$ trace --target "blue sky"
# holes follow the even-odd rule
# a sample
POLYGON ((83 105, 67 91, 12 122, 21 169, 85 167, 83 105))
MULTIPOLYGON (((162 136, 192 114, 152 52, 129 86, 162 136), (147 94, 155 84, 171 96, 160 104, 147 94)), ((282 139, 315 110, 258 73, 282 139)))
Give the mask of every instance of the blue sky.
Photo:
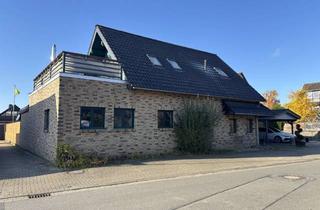
POLYGON ((95 25, 99 24, 150 37, 174 43, 215 53, 227 62, 234 70, 244 72, 251 85, 261 93, 267 90, 275 89, 279 92, 281 102, 286 102, 288 93, 301 87, 304 83, 320 81, 320 29, 319 25, 320 15, 320 1, 283 0, 239 1, 215 1, 187 0, 183 1, 163 0, 152 1, 148 0, 134 1, 83 1, 79 0, 67 1, 27 1, 1 0, 0 10, 0 111, 7 107, 12 101, 13 84, 17 85, 21 92, 16 101, 20 107, 28 104, 28 93, 32 92, 33 78, 49 63, 50 49, 54 42, 57 46, 58 52, 63 50, 83 53, 87 53, 89 44, 95 25))

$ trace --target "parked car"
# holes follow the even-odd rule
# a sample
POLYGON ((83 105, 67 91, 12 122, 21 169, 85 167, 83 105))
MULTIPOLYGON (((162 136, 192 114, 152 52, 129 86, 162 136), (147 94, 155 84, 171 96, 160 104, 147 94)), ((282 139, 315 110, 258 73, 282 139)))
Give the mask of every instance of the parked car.
MULTIPOLYGON (((281 130, 274 128, 268 128, 268 140, 279 143, 286 143, 294 141, 295 135, 281 131, 281 130)), ((259 135, 260 139, 264 139, 266 134, 266 128, 259 128, 259 135)))

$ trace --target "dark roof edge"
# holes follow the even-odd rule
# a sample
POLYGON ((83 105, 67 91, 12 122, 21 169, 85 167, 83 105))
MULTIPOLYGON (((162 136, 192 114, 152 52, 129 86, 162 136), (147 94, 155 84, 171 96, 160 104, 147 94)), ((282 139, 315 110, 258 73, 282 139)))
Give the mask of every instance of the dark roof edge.
POLYGON ((9 104, 9 107, 7 109, 0 113, 0 115, 1 115, 8 111, 13 111, 11 110, 15 111, 19 111, 21 109, 16 105, 14 105, 14 109, 12 104, 9 104))
POLYGON ((299 119, 302 117, 291 110, 289 109, 279 109, 282 110, 289 112, 289 114, 291 114, 295 117, 299 119))
POLYGON ((29 112, 29 105, 26 106, 21 109, 20 109, 19 113, 20 115, 25 113, 29 112))
POLYGON ((143 90, 156 92, 169 93, 185 95, 199 96, 206 97, 212 97, 223 100, 229 100, 243 102, 259 103, 262 101, 254 100, 246 100, 239 98, 231 98, 219 96, 210 95, 198 94, 190 93, 175 91, 168 91, 164 90, 152 89, 136 87, 129 87, 133 90, 143 90))
POLYGON ((157 39, 144 36, 128 32, 117 29, 112 28, 108 27, 98 24, 96 24, 96 27, 100 27, 116 31, 123 33, 125 33, 132 36, 135 36, 150 40, 163 43, 166 44, 172 45, 183 48, 196 51, 217 56, 217 54, 201 50, 190 47, 188 47, 181 45, 168 42, 159 40, 157 39))

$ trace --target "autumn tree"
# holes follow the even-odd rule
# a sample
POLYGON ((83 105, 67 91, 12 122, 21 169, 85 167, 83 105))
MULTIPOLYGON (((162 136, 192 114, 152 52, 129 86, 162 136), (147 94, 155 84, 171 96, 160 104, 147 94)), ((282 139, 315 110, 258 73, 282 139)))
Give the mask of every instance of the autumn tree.
POLYGON ((275 90, 269 90, 271 91, 266 91, 263 95, 266 101, 263 104, 270 109, 280 109, 281 107, 280 103, 278 99, 278 92, 275 90))
POLYGON ((312 121, 312 120, 316 119, 318 113, 317 112, 315 108, 315 105, 308 99, 306 91, 302 89, 290 93, 289 98, 290 102, 285 105, 286 107, 287 108, 300 115, 301 117, 300 122, 312 121))

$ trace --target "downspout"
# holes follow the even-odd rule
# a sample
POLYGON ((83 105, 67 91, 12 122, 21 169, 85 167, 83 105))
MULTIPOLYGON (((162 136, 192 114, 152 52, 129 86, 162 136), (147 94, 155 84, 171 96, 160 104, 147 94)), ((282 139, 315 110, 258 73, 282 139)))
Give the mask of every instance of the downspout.
POLYGON ((255 128, 256 134, 256 144, 258 147, 260 143, 259 132, 259 121, 258 117, 254 118, 256 119, 256 124, 255 128))

